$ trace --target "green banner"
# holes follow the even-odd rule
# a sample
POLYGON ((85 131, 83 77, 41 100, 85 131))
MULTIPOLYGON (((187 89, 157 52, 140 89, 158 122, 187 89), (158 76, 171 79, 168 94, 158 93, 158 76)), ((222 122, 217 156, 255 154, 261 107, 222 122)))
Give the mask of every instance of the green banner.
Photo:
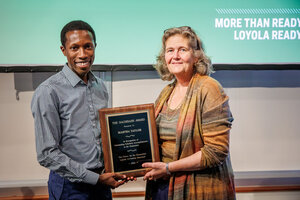
POLYGON ((193 0, 154 0, 150 1, 132 0, 113 0, 109 1, 91 0, 82 1, 76 0, 54 0, 50 1, 30 0, 23 1, 17 0, 0 0, 1 4, 0 11, 0 41, 1 47, 0 64, 61 64, 66 61, 60 50, 60 30, 68 22, 75 19, 81 19, 91 24, 96 32, 98 46, 96 50, 96 64, 154 64, 160 49, 163 31, 168 28, 176 26, 192 26, 203 41, 207 53, 215 63, 300 63, 300 0, 254 0, 250 1, 242 0, 213 0, 209 1, 193 0))

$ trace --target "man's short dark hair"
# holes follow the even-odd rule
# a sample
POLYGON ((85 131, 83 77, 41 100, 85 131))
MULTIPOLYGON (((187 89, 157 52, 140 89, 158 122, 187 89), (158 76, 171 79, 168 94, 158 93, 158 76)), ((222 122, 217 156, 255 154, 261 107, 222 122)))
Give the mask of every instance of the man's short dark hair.
POLYGON ((65 36, 67 32, 75 30, 85 30, 89 31, 92 35, 93 36, 93 40, 96 46, 96 38, 95 33, 92 27, 87 23, 81 20, 74 20, 65 25, 61 31, 61 43, 65 48, 66 38, 65 36))

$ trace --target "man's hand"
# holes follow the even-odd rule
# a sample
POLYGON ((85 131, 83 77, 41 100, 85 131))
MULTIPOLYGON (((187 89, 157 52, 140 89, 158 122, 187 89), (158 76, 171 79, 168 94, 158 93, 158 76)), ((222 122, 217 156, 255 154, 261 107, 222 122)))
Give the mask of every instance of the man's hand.
POLYGON ((119 186, 124 184, 127 181, 126 176, 118 173, 105 173, 100 175, 99 174, 98 183, 99 184, 103 184, 109 186, 113 189, 119 187, 119 186))

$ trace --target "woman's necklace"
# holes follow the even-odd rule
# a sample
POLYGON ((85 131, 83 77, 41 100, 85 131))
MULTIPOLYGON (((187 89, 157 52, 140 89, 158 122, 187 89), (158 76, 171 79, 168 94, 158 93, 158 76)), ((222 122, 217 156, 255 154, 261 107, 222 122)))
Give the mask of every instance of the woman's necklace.
POLYGON ((169 121, 173 119, 178 113, 183 103, 183 98, 180 102, 174 109, 171 109, 170 106, 171 103, 174 99, 173 100, 174 96, 176 87, 175 87, 170 96, 168 102, 167 100, 166 111, 166 119, 169 121))

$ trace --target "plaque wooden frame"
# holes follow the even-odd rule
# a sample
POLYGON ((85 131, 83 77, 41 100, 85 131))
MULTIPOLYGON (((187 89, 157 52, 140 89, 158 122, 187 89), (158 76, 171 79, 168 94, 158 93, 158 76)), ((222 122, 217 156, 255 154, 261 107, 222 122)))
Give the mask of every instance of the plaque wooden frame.
POLYGON ((147 157, 146 162, 158 162, 160 159, 157 132, 154 111, 154 104, 142 104, 140 105, 100 109, 99 111, 101 130, 102 145, 104 158, 105 170, 107 172, 112 172, 124 174, 128 176, 140 177, 150 170, 149 168, 143 168, 140 162, 144 162, 147 157), (142 141, 138 136, 149 138, 149 141, 146 140, 142 141), (135 129, 131 127, 138 127, 141 122, 144 126, 135 129), (125 139, 117 140, 115 138, 119 139, 119 137, 125 138, 130 138, 130 140, 125 139), (125 130, 114 128, 114 126, 123 128, 126 127, 125 130), (140 152, 141 145, 146 152, 140 152), (150 146, 151 160, 149 160, 149 148, 150 146), (135 116, 148 116, 144 118, 140 117, 136 119, 135 116), (123 167, 115 166, 119 163, 123 167), (131 152, 137 152, 137 154, 131 154, 131 152), (127 159, 135 159, 135 161, 131 161, 127 159), (116 151, 115 147, 121 149, 116 151), (126 169, 118 169, 122 167, 126 169), (126 168, 130 166, 130 170, 126 168), (131 163, 133 168, 131 170, 131 163), (148 130, 146 130, 148 124, 148 130))

